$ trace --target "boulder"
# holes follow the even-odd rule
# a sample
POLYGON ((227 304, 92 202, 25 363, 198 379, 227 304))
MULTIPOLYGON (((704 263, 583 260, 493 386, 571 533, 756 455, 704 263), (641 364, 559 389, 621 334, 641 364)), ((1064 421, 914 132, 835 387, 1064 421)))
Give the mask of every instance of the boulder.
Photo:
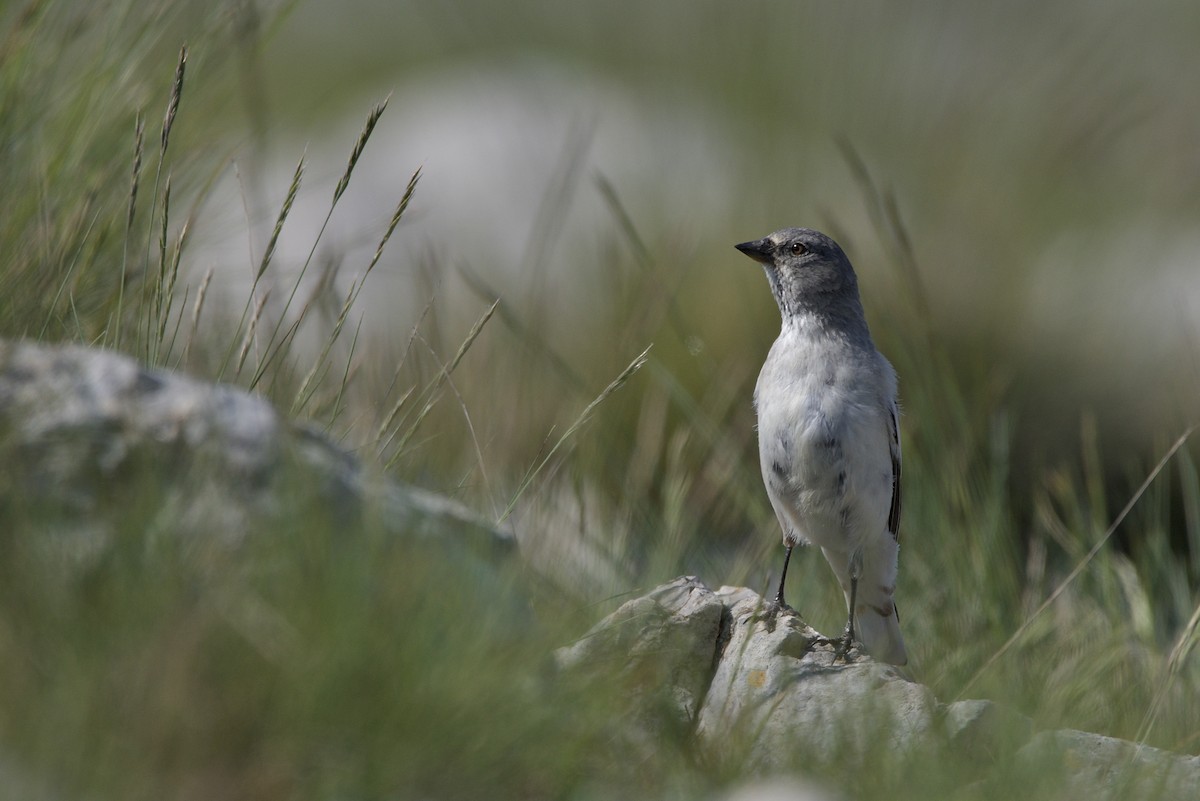
POLYGON ((1062 797, 1104 801, 1119 799, 1175 799, 1191 801, 1200 796, 1200 757, 1188 757, 1120 739, 1082 731, 1063 729, 1037 733, 1018 753, 1018 762, 1034 771, 1048 764, 1062 767, 1062 797))
POLYGON ((114 518, 139 502, 147 506, 145 525, 151 530, 182 536, 204 535, 232 545, 298 507, 320 510, 334 526, 350 528, 372 525, 397 534, 449 538, 491 556, 513 552, 514 540, 454 501, 395 481, 374 470, 312 428, 286 420, 263 398, 232 386, 206 383, 165 371, 144 368, 127 356, 99 349, 0 341, 0 496, 5 514, 32 513, 65 552, 81 558, 102 548, 113 535, 114 518))
MULTIPOLYGON (((576 672, 585 672, 628 683, 637 701, 635 707, 646 710, 645 697, 650 690, 666 701, 665 714, 672 724, 687 727, 695 720, 710 684, 712 672, 716 664, 725 608, 721 600, 695 577, 679 578, 623 605, 571 646, 559 650, 555 656, 560 669, 576 672)), ((650 722, 644 715, 642 723, 650 722)))
POLYGON ((668 726, 692 739, 704 763, 776 778, 744 785, 732 797, 806 797, 820 791, 794 791, 790 783, 832 765, 838 778, 850 770, 877 770, 882 759, 901 768, 909 755, 943 764, 960 788, 1006 797, 1013 772, 1053 782, 1057 797, 1094 799, 1139 798, 1194 799, 1200 783, 1200 757, 1184 756, 1096 734, 1067 730, 1035 732, 1032 720, 996 702, 974 699, 942 705, 929 688, 910 680, 900 669, 882 664, 853 648, 848 661, 835 659, 835 645, 792 612, 766 617, 762 597, 747 588, 724 587, 714 592, 694 576, 680 577, 622 605, 574 644, 556 652, 560 674, 609 680, 618 675, 628 704, 613 711, 625 735, 642 747, 653 747, 654 735, 668 726))
POLYGON ((739 757, 755 769, 774 770, 792 765, 801 754, 806 761, 865 757, 878 749, 901 752, 924 742, 935 721, 937 703, 929 689, 905 679, 896 668, 873 661, 855 649, 846 663, 835 663, 835 646, 794 614, 781 613, 773 622, 763 618, 763 598, 747 588, 722 587, 716 594, 729 611, 726 639, 697 723, 701 741, 715 750, 723 743, 738 742, 739 757))

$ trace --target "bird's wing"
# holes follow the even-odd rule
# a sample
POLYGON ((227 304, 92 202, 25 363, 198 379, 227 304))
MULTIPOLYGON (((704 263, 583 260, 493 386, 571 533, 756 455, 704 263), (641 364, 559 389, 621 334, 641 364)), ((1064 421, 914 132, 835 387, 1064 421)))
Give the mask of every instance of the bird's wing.
POLYGON ((901 508, 901 450, 897 409, 894 400, 889 406, 889 426, 892 469, 892 494, 890 510, 888 518, 888 529, 895 540, 899 542, 899 531, 901 508))

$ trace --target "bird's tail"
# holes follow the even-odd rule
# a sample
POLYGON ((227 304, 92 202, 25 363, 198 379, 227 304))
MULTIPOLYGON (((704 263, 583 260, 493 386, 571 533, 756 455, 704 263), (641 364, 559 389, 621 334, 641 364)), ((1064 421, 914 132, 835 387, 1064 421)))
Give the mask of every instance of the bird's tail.
MULTIPOLYGON (((874 659, 899 666, 907 664, 907 654, 899 626, 898 612, 894 600, 898 547, 896 541, 889 536, 879 537, 872 547, 863 552, 854 610, 856 637, 874 659)), ((851 569, 852 555, 823 548, 827 560, 837 576, 849 607, 851 594, 851 569)))
POLYGON ((899 625, 898 614, 894 601, 889 597, 881 604, 864 603, 861 595, 858 600, 856 613, 857 633, 867 652, 877 660, 899 666, 907 664, 907 655, 899 625))

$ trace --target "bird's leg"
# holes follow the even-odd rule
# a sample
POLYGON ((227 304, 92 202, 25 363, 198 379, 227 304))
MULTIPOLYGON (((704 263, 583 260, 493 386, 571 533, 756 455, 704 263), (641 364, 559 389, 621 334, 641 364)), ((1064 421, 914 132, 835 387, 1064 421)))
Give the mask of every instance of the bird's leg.
POLYGON ((842 640, 835 653, 835 660, 840 659, 848 663, 850 650, 853 646, 855 633, 854 628, 858 581, 861 573, 862 563, 862 555, 860 551, 852 555, 849 565, 850 583, 849 615, 845 631, 842 640))
POLYGON ((791 610, 784 598, 785 585, 788 566, 792 552, 795 544, 787 541, 784 561, 777 593, 774 602, 775 606, 781 609, 791 610))
POLYGON ((835 660, 840 659, 848 663, 850 661, 849 657, 849 653, 854 641, 854 607, 856 603, 858 577, 852 576, 851 581, 850 604, 850 610, 848 621, 842 638, 835 654, 835 660))
POLYGON ((768 631, 774 631, 777 615, 783 610, 795 613, 793 609, 784 601, 784 591, 788 566, 795 543, 789 540, 785 540, 785 558, 777 592, 773 600, 767 603, 764 610, 764 617, 767 623, 768 631))

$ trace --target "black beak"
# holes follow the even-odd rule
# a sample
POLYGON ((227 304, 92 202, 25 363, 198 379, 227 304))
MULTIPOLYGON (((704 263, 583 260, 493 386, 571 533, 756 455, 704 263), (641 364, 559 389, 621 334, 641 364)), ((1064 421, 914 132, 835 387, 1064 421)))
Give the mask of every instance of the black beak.
POLYGON ((773 259, 772 252, 773 244, 770 239, 764 238, 759 240, 746 242, 735 245, 736 249, 754 260, 766 265, 773 264, 773 259))

